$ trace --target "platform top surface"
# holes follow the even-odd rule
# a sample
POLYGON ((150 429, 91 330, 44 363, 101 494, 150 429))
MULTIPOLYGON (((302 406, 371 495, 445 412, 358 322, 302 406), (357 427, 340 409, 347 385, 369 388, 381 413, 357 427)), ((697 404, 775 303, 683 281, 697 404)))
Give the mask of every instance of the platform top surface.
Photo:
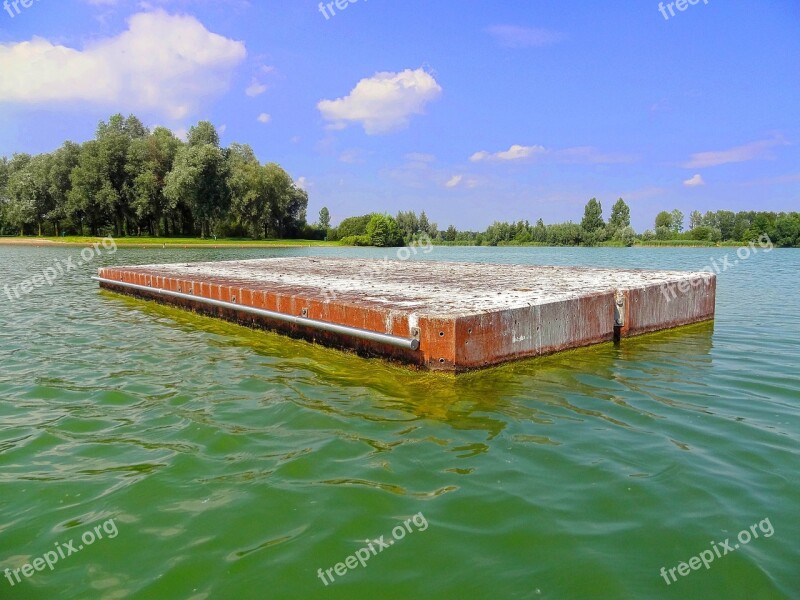
POLYGON ((234 261, 148 265, 125 267, 110 267, 111 270, 136 272, 275 292, 343 302, 349 302, 435 315, 472 314, 541 304, 626 289, 712 278, 708 272, 662 271, 482 263, 438 262, 422 260, 374 260, 316 257, 289 257, 234 261))

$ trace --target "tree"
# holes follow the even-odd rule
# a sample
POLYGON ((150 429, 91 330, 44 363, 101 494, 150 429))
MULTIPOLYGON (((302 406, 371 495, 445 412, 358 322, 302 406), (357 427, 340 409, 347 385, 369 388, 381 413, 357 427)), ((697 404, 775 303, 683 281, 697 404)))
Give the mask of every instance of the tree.
POLYGON ((323 207, 319 213, 319 224, 322 229, 326 230, 330 228, 330 215, 329 211, 327 207, 323 207))
POLYGON ((636 236, 635 232, 632 227, 628 226, 618 231, 618 236, 620 240, 624 246, 629 247, 633 246, 636 240, 636 236))
POLYGON ((672 228, 665 226, 657 226, 655 233, 656 239, 661 240, 668 240, 673 239, 674 235, 674 231, 672 228))
POLYGON ((584 215, 580 225, 586 232, 595 232, 605 227, 605 223, 602 214, 602 204, 593 197, 585 206, 584 215))
POLYGON ((457 230, 454 225, 450 225, 447 229, 442 236, 443 240, 452 242, 456 240, 457 234, 457 230))
POLYGON ((8 196, 7 218, 12 225, 19 229, 20 235, 24 233, 25 225, 32 224, 37 225, 37 234, 41 237, 43 223, 55 207, 50 187, 50 173, 53 163, 52 156, 48 154, 42 154, 29 158, 24 165, 9 176, 6 188, 6 192, 8 196))
POLYGON ((389 215, 373 214, 367 225, 366 232, 371 245, 379 247, 386 247, 402 245, 402 235, 395 219, 389 215))
POLYGON ((700 227, 704 225, 703 218, 700 212, 695 210, 690 213, 690 229, 692 230, 696 228, 700 227))
POLYGON ((438 227, 436 223, 429 223, 426 213, 423 211, 419 215, 418 230, 419 233, 425 233, 432 238, 436 238, 438 234, 438 227))
POLYGON ((539 243, 546 243, 547 239, 547 228, 541 218, 539 218, 532 232, 532 241, 539 243))
POLYGON ((308 201, 308 195, 306 190, 298 187, 292 183, 287 194, 287 201, 280 216, 279 223, 279 235, 281 238, 286 237, 294 238, 299 236, 306 225, 306 221, 308 201))
POLYGON ((228 186, 229 166, 225 156, 220 148, 210 143, 201 143, 181 147, 176 156, 173 169, 165 178, 164 197, 174 204, 184 200, 193 218, 200 226, 200 237, 205 237, 211 233, 213 225, 230 208, 230 190, 228 186))
POLYGON ((187 137, 187 142, 189 146, 209 145, 217 147, 220 147, 220 137, 214 125, 208 121, 200 121, 194 126, 190 127, 187 137))
POLYGON ((267 196, 270 215, 270 220, 264 234, 269 237, 270 233, 278 237, 282 237, 295 227, 294 223, 300 215, 296 213, 302 208, 302 220, 305 221, 305 212, 308 198, 304 191, 298 189, 287 172, 275 163, 268 163, 264 167, 267 184, 267 196))
POLYGON ((409 241, 413 239, 416 234, 420 231, 420 223, 419 219, 414 211, 399 211, 396 217, 397 224, 400 229, 404 239, 409 241))
POLYGON ((655 227, 656 231, 660 227, 672 228, 672 214, 667 211, 660 211, 656 217, 655 222, 655 227))
POLYGON ((136 117, 130 116, 126 119, 120 114, 112 116, 107 122, 101 121, 97 128, 96 139, 84 144, 76 167, 71 174, 71 187, 67 208, 81 220, 85 217, 89 222, 92 236, 97 234, 99 227, 109 222, 113 222, 115 235, 120 236, 126 232, 126 224, 133 214, 131 203, 134 195, 133 174, 128 167, 128 153, 133 142, 150 134, 136 117))
POLYGON ((684 227, 683 223, 684 221, 684 214, 678 209, 674 209, 671 214, 671 226, 674 233, 679 234, 683 231, 684 227))
POLYGON ((148 137, 133 140, 129 149, 127 169, 132 180, 132 192, 131 207, 139 222, 144 222, 151 235, 158 236, 164 231, 168 231, 167 221, 173 216, 178 203, 175 199, 169 200, 164 196, 164 190, 166 177, 172 169, 178 151, 182 144, 169 129, 158 127, 148 137))
POLYGON ((619 198, 617 202, 613 205, 609 222, 609 228, 618 233, 621 230, 630 226, 630 209, 623 199, 619 198))
POLYGON ((248 234, 255 239, 259 239, 265 235, 269 227, 271 220, 269 197, 270 192, 266 168, 260 164, 251 148, 246 145, 232 144, 227 153, 228 168, 229 176, 228 183, 231 196, 231 211, 234 219, 246 228, 248 234))
POLYGON ((53 224, 55 235, 59 235, 61 221, 69 218, 68 205, 68 198, 72 185, 70 177, 72 172, 78 164, 82 148, 77 144, 68 141, 52 154, 52 162, 49 177, 49 187, 54 206, 48 217, 53 224))
POLYGON ((736 226, 736 215, 734 212, 726 210, 721 210, 716 212, 717 221, 716 226, 720 231, 723 239, 727 240, 734 239, 734 233, 736 226))

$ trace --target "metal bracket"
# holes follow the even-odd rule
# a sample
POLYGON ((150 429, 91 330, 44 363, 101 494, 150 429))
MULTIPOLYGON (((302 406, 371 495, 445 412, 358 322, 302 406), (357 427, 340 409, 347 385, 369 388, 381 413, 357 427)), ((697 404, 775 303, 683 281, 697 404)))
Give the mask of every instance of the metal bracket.
POLYGON ((625 324, 625 296, 623 292, 617 291, 615 294, 615 301, 614 310, 615 326, 619 327, 623 327, 625 324))

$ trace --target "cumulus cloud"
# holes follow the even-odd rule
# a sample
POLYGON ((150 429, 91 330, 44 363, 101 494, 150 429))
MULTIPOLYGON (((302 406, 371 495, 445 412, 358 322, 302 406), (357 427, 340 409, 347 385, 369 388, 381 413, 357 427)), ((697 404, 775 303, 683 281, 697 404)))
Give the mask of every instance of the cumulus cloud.
POLYGON ((267 91, 268 86, 259 82, 256 78, 253 78, 249 86, 245 90, 246 95, 250 97, 255 97, 260 95, 267 91))
POLYGON ((257 120, 261 123, 266 124, 270 122, 271 120, 271 116, 267 113, 261 113, 257 118, 257 120))
POLYGON ((626 163, 635 161, 637 157, 616 153, 603 153, 590 146, 584 146, 559 149, 549 149, 539 145, 529 146, 514 144, 508 150, 496 152, 480 151, 474 153, 470 158, 470 162, 503 162, 545 158, 549 161, 567 164, 603 164, 626 163))
POLYGON ((445 186, 449 188, 453 188, 459 185, 463 179, 463 175, 455 175, 445 183, 445 186))
POLYGON ((731 163, 747 162, 753 160, 761 160, 775 158, 772 149, 778 146, 789 145, 781 136, 770 139, 756 141, 724 150, 695 153, 688 162, 683 165, 687 168, 704 168, 731 163))
POLYGON ((706 184, 700 174, 696 174, 683 182, 683 186, 692 187, 702 186, 706 184))
POLYGON ((325 120, 330 121, 332 128, 341 129, 352 123, 360 123, 368 135, 390 133, 407 127, 412 116, 422 114, 426 105, 440 96, 443 90, 433 77, 423 69, 412 70, 408 69, 398 73, 390 72, 380 72, 370 78, 360 80, 349 95, 335 100, 321 100, 317 106, 325 120))
POLYGON ((546 149, 542 146, 525 146, 516 144, 511 146, 508 150, 492 153, 485 151, 480 151, 475 153, 470 157, 470 161, 474 162, 489 161, 511 161, 520 160, 532 157, 536 155, 545 153, 546 149))
POLYGON ((65 103, 93 104, 117 109, 150 110, 164 114, 173 119, 179 119, 199 110, 201 102, 227 90, 232 70, 246 58, 245 44, 210 32, 193 16, 172 15, 160 10, 135 14, 128 21, 128 29, 116 36, 93 41, 80 49, 55 44, 41 37, 34 37, 29 41, 0 44, 0 103, 23 104, 27 105, 65 103))

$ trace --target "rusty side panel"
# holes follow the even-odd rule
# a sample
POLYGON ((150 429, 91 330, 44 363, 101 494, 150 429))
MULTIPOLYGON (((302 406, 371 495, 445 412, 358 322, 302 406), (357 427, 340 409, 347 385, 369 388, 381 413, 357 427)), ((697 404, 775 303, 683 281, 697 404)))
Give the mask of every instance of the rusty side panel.
POLYGON ((560 350, 612 340, 614 321, 613 308, 613 292, 529 307, 459 318, 456 325, 457 339, 457 355, 456 370, 464 370, 496 364, 515 359, 552 353, 560 350))
MULTIPOLYGON (((367 310, 359 306, 332 303, 313 299, 241 288, 237 286, 172 278, 153 277, 143 272, 124 271, 108 268, 99 270, 99 276, 103 278, 192 294, 221 301, 235 303, 302 317, 304 308, 308 318, 406 337, 410 337, 408 321, 395 314, 388 315, 377 309, 367 310), (391 324, 391 329, 386 329, 387 324, 391 324)), ((412 365, 420 365, 424 362, 422 352, 387 346, 379 343, 274 320, 234 310, 211 306, 181 298, 165 297, 158 294, 121 287, 103 283, 102 287, 120 293, 179 307, 190 309, 200 314, 218 317, 246 326, 279 332, 298 339, 303 339, 338 349, 351 350, 362 356, 373 357, 380 356, 412 365)))
POLYGON ((423 363, 431 370, 453 371, 457 370, 456 353, 457 344, 455 323, 454 319, 421 317, 419 320, 420 344, 419 354, 423 357, 423 363))
POLYGON ((711 275, 707 278, 694 279, 695 286, 685 281, 668 286, 658 285, 630 289, 624 291, 625 303, 625 323, 620 332, 622 338, 713 319, 715 314, 716 276, 711 275))

